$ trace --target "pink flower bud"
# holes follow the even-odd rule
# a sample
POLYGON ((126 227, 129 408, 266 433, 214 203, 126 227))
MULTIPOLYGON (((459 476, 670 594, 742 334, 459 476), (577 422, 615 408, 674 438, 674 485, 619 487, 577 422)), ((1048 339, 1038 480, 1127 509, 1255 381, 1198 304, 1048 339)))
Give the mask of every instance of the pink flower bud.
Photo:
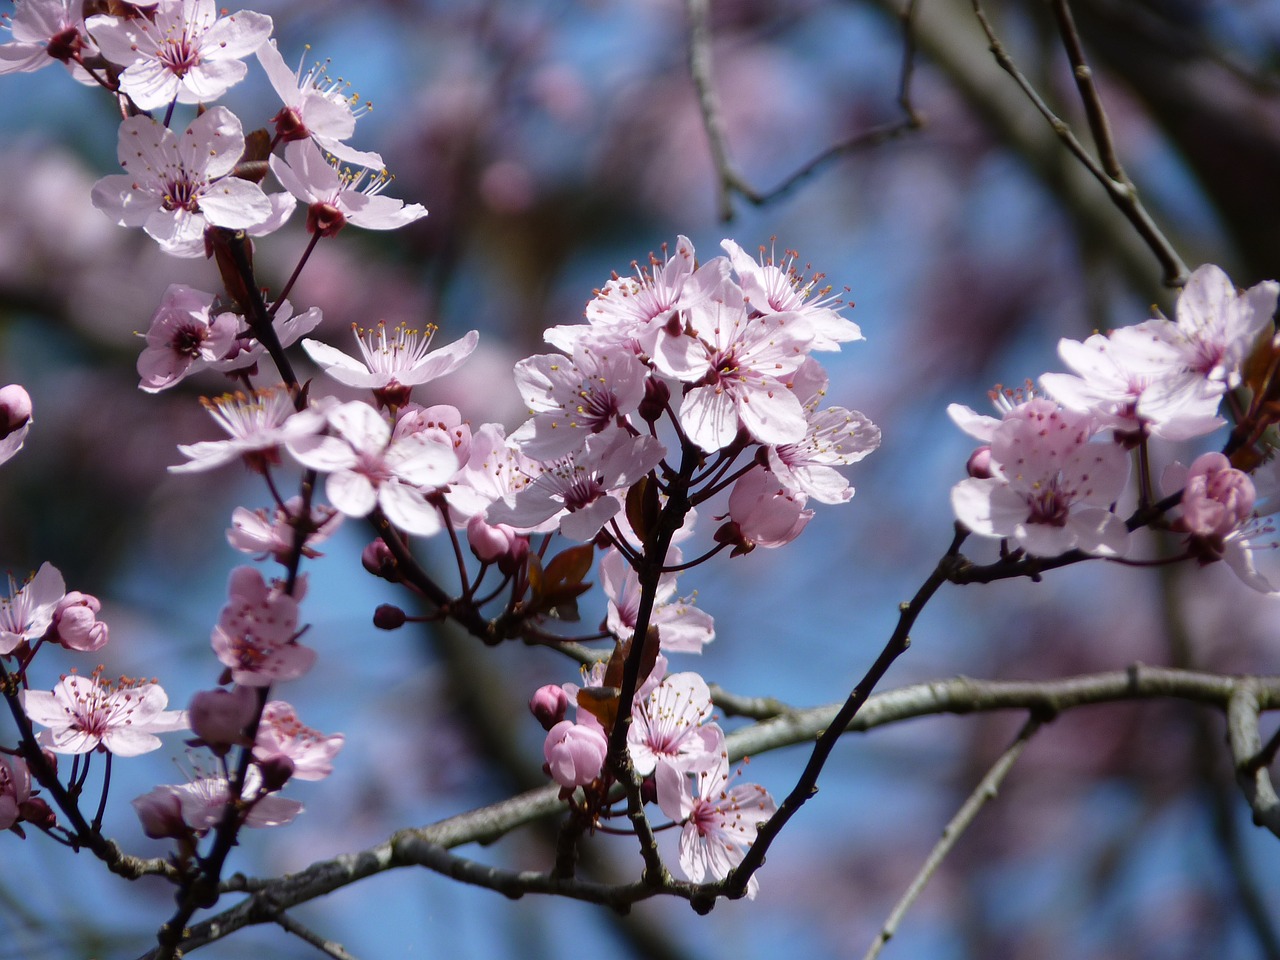
POLYGON ((644 395, 637 410, 639 416, 647 422, 652 423, 657 421, 663 416, 670 398, 670 388, 661 380, 653 376, 646 378, 644 395))
POLYGON ((383 604, 376 608, 373 618, 373 625, 379 629, 386 630, 396 630, 405 623, 407 618, 403 610, 391 604, 383 604))
POLYGON ((550 776, 563 787, 570 789, 590 783, 600 776, 608 748, 608 741, 601 729, 576 724, 567 720, 562 720, 551 728, 544 743, 544 755, 550 776))
POLYGON ((1181 527, 1194 536, 1220 541, 1251 517, 1256 497, 1254 485, 1248 475, 1232 467, 1227 457, 1219 453, 1205 453, 1194 461, 1189 471, 1183 493, 1181 527))
POLYGON ((108 642, 108 626, 96 618, 101 606, 97 598, 77 591, 70 591, 57 605, 54 611, 52 629, 48 637, 52 642, 57 642, 69 649, 85 652, 97 651, 108 642))
POLYGON ((199 692, 193 696, 188 708, 188 719, 192 730, 215 754, 225 755, 233 745, 249 746, 246 731, 258 713, 258 696, 252 687, 238 686, 231 690, 219 689, 199 692))
POLYGON ((188 837, 192 829, 183 821, 181 801, 173 786, 164 785, 134 799, 132 803, 146 836, 155 839, 188 837))
POLYGON ((362 552, 361 559, 363 566, 369 573, 393 583, 401 582, 397 567, 397 563, 388 546, 380 539, 376 539, 366 546, 362 552))
POLYGON ((975 449, 967 461, 966 467, 969 477, 977 479, 988 479, 994 476, 992 466, 991 449, 988 444, 975 449))
POLYGON ((502 573, 510 573, 522 566, 527 558, 529 545, 528 537, 518 533, 511 527, 505 524, 488 524, 481 514, 472 517, 467 526, 468 542, 474 555, 483 562, 496 563, 502 573))
POLYGON ((30 396, 22 386, 17 384, 9 384, 0 389, 0 439, 9 435, 30 422, 33 411, 30 396))
POLYGON ((550 730, 557 724, 564 720, 569 702, 568 694, 559 686, 555 685, 545 685, 538 689, 529 702, 529 709, 545 730, 550 730))

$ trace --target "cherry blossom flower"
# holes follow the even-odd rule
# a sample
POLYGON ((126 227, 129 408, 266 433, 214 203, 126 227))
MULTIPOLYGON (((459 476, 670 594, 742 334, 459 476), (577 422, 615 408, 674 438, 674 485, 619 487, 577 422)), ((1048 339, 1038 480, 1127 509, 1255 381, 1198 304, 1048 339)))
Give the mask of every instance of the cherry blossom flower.
POLYGON ((521 360, 515 367, 515 382, 533 417, 511 436, 529 456, 541 460, 549 460, 568 455, 581 446, 587 436, 618 428, 618 420, 636 410, 645 395, 645 381, 649 371, 633 353, 614 349, 603 353, 580 341, 574 346, 572 358, 557 354, 538 355, 521 360))
POLYGON ((83 0, 16 0, 13 16, 0 15, 0 28, 9 28, 14 40, 0 45, 0 75, 22 72, 33 72, 58 60, 71 68, 79 80, 93 82, 78 61, 85 55, 93 55, 97 49, 84 33, 83 0))
POLYGON ((120 91, 130 96, 140 110, 152 110, 176 102, 190 104, 215 101, 247 75, 247 65, 241 59, 256 51, 270 36, 273 25, 270 17, 247 10, 219 18, 215 0, 159 0, 151 16, 124 18, 102 15, 90 17, 86 24, 107 59, 123 67, 120 77, 120 91))
POLYGON ((333 436, 310 436, 288 442, 289 451, 302 465, 327 473, 325 490, 330 503, 348 517, 364 517, 378 506, 394 524, 412 535, 431 536, 444 528, 436 507, 426 501, 421 488, 436 488, 449 481, 459 468, 452 445, 425 434, 412 434, 393 440, 390 425, 372 406, 356 400, 333 408, 326 414, 333 436))
MULTIPOLYGON (((1232 467, 1229 459, 1221 453, 1211 452, 1199 456, 1188 469, 1180 464, 1171 465, 1162 476, 1162 487, 1171 492, 1183 488, 1179 515, 1172 528, 1187 533, 1191 552, 1203 566, 1222 559, 1242 582, 1254 589, 1270 595, 1280 594, 1280 590, 1255 565, 1254 554, 1261 549, 1276 549, 1275 528, 1269 516, 1260 516, 1256 509, 1257 493, 1253 480, 1244 472, 1232 467)), ((1262 506, 1268 512, 1275 510, 1274 500, 1262 506)), ((1276 476, 1271 476, 1269 486, 1276 486, 1276 476)), ((1269 473, 1278 473, 1273 465, 1269 473)))
POLYGON ((232 348, 237 330, 237 319, 234 314, 224 313, 216 317, 210 316, 215 295, 180 284, 171 284, 166 290, 152 319, 146 337, 147 344, 137 362, 141 390, 155 393, 173 386, 189 375, 209 366, 222 357, 232 348))
MULTIPOLYGON (((202 835, 219 823, 231 798, 228 779, 220 776, 208 776, 185 784, 157 787, 158 791, 168 791, 177 797, 183 822, 198 835, 202 835)), ((249 766, 241 793, 242 803, 248 807, 241 823, 249 827, 269 827, 289 824, 303 809, 303 805, 297 801, 275 795, 265 789, 261 775, 256 766, 249 766)))
POLYGON ((323 779, 332 773, 332 760, 346 740, 343 734, 325 735, 300 723, 292 706, 283 701, 271 701, 264 707, 253 751, 255 759, 261 763, 277 762, 283 759, 288 761, 294 779, 311 781, 323 779))
POLYGON ((234 746, 250 746, 246 732, 259 714, 259 695, 253 687, 237 685, 231 689, 218 688, 196 692, 190 700, 187 712, 191 730, 204 746, 221 758, 234 746))
POLYGON ((1240 294, 1221 268, 1206 264, 1193 271, 1175 303, 1175 322, 1159 319, 1142 325, 1171 344, 1181 355, 1184 370, 1202 379, 1203 388, 1218 394, 1241 385, 1241 365, 1262 331, 1270 326, 1280 294, 1280 283, 1265 280, 1240 294))
MULTIPOLYGON (((724 879, 741 861, 756 838, 760 824, 772 817, 776 810, 776 804, 764 788, 755 784, 740 784, 730 787, 727 758, 722 757, 712 769, 696 773, 697 795, 690 797, 687 775, 668 765, 658 765, 655 775, 659 805, 665 814, 683 825, 679 845, 679 865, 686 877, 695 883, 724 879)), ((753 900, 758 891, 757 879, 753 875, 747 885, 746 896, 753 900)))
POLYGON ((1124 554, 1129 536, 1122 520, 1108 509, 1123 489, 1128 476, 1128 459, 1122 447, 1114 443, 1089 443, 1095 423, 1089 414, 1070 411, 1045 398, 1034 398, 1014 407, 991 433, 991 468, 996 474, 986 480, 972 477, 958 483, 952 490, 952 505, 958 519, 979 536, 1011 539, 1020 547, 1035 556, 1054 556, 1075 548, 1096 555, 1111 556, 1124 554))
POLYGON ((587 305, 585 313, 590 326, 575 325, 552 328, 545 333, 546 341, 568 353, 582 337, 595 337, 601 345, 634 342, 643 354, 651 356, 657 352, 657 345, 669 337, 680 339, 681 322, 674 324, 675 330, 667 330, 678 314, 711 296, 728 276, 731 266, 726 258, 718 257, 699 267, 696 262, 694 246, 685 236, 678 236, 673 253, 665 261, 651 255, 649 265, 643 269, 634 263, 635 275, 627 277, 614 276, 587 305))
POLYGON ((25 388, 18 384, 9 384, 0 389, 0 465, 9 460, 21 450, 32 423, 33 409, 31 399, 25 388))
POLYGON ((46 561, 31 579, 19 588, 10 576, 10 594, 8 598, 0 598, 0 655, 11 654, 21 643, 39 640, 50 629, 58 604, 66 594, 65 583, 59 571, 46 561))
POLYGON ((1092 414, 1101 426, 1113 429, 1118 439, 1132 446, 1149 434, 1177 442, 1210 433, 1225 422, 1216 415, 1221 396, 1197 388, 1194 380, 1175 375, 1181 361, 1179 351, 1169 342, 1150 333, 1145 324, 1117 329, 1107 336, 1096 334, 1081 342, 1063 338, 1059 344, 1059 356, 1075 374, 1045 373, 1039 380, 1047 393, 1068 409, 1092 414))
POLYGON ((815 293, 815 287, 824 277, 819 273, 806 280, 795 265, 799 254, 789 250, 779 264, 772 255, 766 256, 764 247, 760 247, 760 261, 753 260, 734 240, 724 239, 721 245, 727 252, 749 307, 761 313, 797 313, 803 317, 812 331, 813 339, 810 348, 816 350, 838 350, 841 343, 862 340, 863 336, 858 325, 838 312, 843 303, 840 299, 827 295, 829 288, 815 293))
POLYGON ((121 679, 118 685, 99 683, 100 668, 90 678, 73 674, 63 677, 52 692, 25 690, 19 694, 23 710, 32 721, 48 728, 38 735, 39 742, 56 753, 81 754, 100 749, 121 756, 136 756, 158 749, 163 743, 153 734, 188 729, 185 711, 167 711, 168 697, 158 684, 121 679))
POLYGON ((742 429, 763 445, 797 443, 804 439, 807 423, 803 406, 785 380, 801 366, 813 337, 807 322, 794 312, 751 316, 736 284, 724 283, 716 295, 687 311, 692 336, 669 337, 659 346, 653 361, 661 372, 692 385, 680 404, 679 421, 690 440, 709 453, 730 446, 742 429))
MULTIPOLYGON (((294 315, 292 305, 287 300, 273 306, 272 326, 280 346, 286 349, 303 336, 311 332, 322 322, 323 316, 319 308, 313 307, 301 314, 294 315)), ((226 373, 246 369, 257 363, 267 352, 265 345, 250 335, 239 316, 235 318, 240 325, 235 342, 220 359, 210 364, 211 369, 226 373)))
POLYGON ((881 435, 879 428, 860 412, 840 407, 817 408, 826 391, 826 376, 817 362, 809 357, 793 379, 793 390, 800 396, 809 395, 804 405, 806 428, 805 437, 796 443, 768 447, 768 468, 784 487, 795 493, 811 497, 821 503, 838 504, 851 499, 854 492, 848 480, 834 468, 858 462, 879 446, 881 435))
POLYGON ((544 744, 544 756, 549 774, 562 788, 571 789, 588 784, 600 776, 608 749, 608 739, 598 725, 590 725, 562 719, 548 731, 544 744))
POLYGON ((723 730, 715 723, 706 723, 712 712, 711 694, 705 681, 696 673, 685 672, 666 676, 646 697, 636 699, 627 736, 628 750, 636 773, 643 777, 652 774, 658 765, 667 765, 683 773, 710 769, 720 763, 724 745, 723 730))
MULTIPOLYGON (((253 512, 244 507, 237 507, 232 513, 232 526, 227 531, 228 542, 235 549, 261 560, 269 556, 281 563, 286 563, 294 548, 299 514, 302 508, 302 497, 295 496, 286 501, 284 508, 276 507, 272 510, 260 509, 253 512)), ((322 556, 314 547, 330 537, 341 523, 343 515, 329 505, 317 504, 312 507, 307 537, 301 551, 303 557, 312 558, 322 556)))
POLYGON ((229 669, 231 681, 246 686, 265 686, 274 682, 295 679, 308 671, 316 658, 315 651, 296 642, 297 637, 298 603, 305 591, 305 580, 301 579, 295 596, 286 593, 279 584, 269 587, 257 569, 251 566, 240 566, 233 570, 229 578, 228 599, 210 640, 216 656, 229 669))
POLYGON ((383 163, 380 154, 356 150, 344 143, 354 132, 357 117, 369 109, 358 96, 345 93, 346 83, 328 77, 327 63, 317 63, 307 70, 290 71, 272 38, 256 49, 256 55, 277 94, 285 105, 273 119, 278 139, 286 142, 311 138, 324 150, 343 162, 373 169, 382 169, 383 163))
POLYGON ((22 818, 21 808, 31 797, 31 780, 29 770, 25 761, 19 757, 7 757, 0 754, 0 830, 12 829, 22 818))
MULTIPOLYGON (((657 627, 660 647, 664 652, 699 653, 715 636, 713 617, 695 606, 692 598, 675 598, 677 574, 670 573, 660 576, 650 620, 651 626, 657 627)), ((608 602, 606 626, 617 639, 625 641, 633 636, 641 599, 640 577, 616 549, 610 548, 600 560, 600 581, 608 602)), ((679 564, 681 557, 679 549, 673 547, 667 557, 667 565, 679 564)))
POLYGON ((564 536, 580 542, 590 541, 610 519, 622 510, 623 502, 613 493, 631 486, 655 467, 665 453, 665 446, 653 436, 632 437, 623 431, 588 436, 581 451, 547 465, 530 483, 507 500, 495 502, 487 511, 486 520, 490 523, 505 523, 519 530, 539 531, 550 521, 558 521, 559 529, 564 536))
POLYGON ((380 321, 374 328, 362 329, 353 324, 353 330, 361 355, 360 359, 352 357, 320 341, 305 339, 302 345, 308 354, 331 378, 347 386, 373 390, 381 404, 399 407, 409 402, 409 388, 429 382, 454 371, 474 350, 478 342, 478 331, 470 331, 462 338, 434 351, 429 348, 438 327, 429 323, 424 331, 412 330, 401 324, 396 326, 389 337, 385 323, 380 321))
POLYGON ((268 467, 280 463, 279 449, 287 442, 318 434, 325 426, 324 414, 314 408, 296 411, 290 390, 281 386, 248 394, 226 394, 215 399, 201 398, 202 405, 218 425, 229 434, 229 440, 203 441, 188 445, 179 445, 177 450, 189 459, 186 463, 170 466, 169 471, 175 473, 204 472, 241 459, 253 469, 265 473, 268 467))
POLYGON ((419 204, 409 204, 381 195, 392 179, 385 171, 373 172, 367 168, 338 170, 335 161, 330 163, 311 139, 287 143, 283 157, 271 155, 270 169, 288 192, 309 206, 307 222, 308 231, 323 236, 333 236, 347 223, 366 229, 382 230, 395 229, 427 216, 427 210, 419 204))
POLYGON ((245 143, 240 120, 224 107, 216 107, 194 119, 181 137, 146 115, 124 119, 119 130, 118 159, 126 173, 104 177, 95 184, 92 193, 93 204, 121 226, 141 227, 169 254, 180 257, 196 257, 205 255, 204 234, 207 225, 236 229, 250 229, 281 218, 283 208, 276 207, 257 184, 230 175, 244 151, 245 143))

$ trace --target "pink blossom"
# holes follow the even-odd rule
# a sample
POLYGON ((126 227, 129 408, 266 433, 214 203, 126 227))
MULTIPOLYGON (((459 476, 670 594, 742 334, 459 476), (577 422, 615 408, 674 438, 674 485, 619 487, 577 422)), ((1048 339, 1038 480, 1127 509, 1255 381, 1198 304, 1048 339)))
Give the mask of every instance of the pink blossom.
POLYGON ((1068 409, 1093 414, 1100 426, 1115 429, 1117 438, 1133 444, 1150 434, 1177 442, 1210 433, 1225 422, 1216 415, 1221 397, 1197 388, 1195 381, 1177 374, 1179 351, 1142 325, 1114 330, 1108 337, 1096 334, 1082 342, 1066 339, 1059 341, 1059 356, 1075 374, 1047 373, 1039 379, 1046 392, 1068 409))
POLYGON ((84 32, 83 0, 16 0, 14 14, 0 16, 0 27, 9 27, 13 38, 12 42, 0 44, 0 76, 20 72, 31 72, 59 61, 72 68, 78 79, 88 80, 88 73, 77 64, 85 54, 93 54, 97 49, 84 32))
MULTIPOLYGON (((776 804, 764 788, 755 784, 740 784, 730 787, 727 759, 722 756, 714 768, 696 773, 697 793, 692 798, 689 794, 687 775, 668 765, 658 765, 655 775, 659 805, 667 816, 683 825, 679 845, 679 867, 691 881, 722 880, 739 864, 756 838, 760 824, 771 818, 776 811, 776 804)), ((757 879, 754 875, 747 884, 746 896, 753 900, 758 891, 757 879)))
POLYGON ((659 371, 691 385, 680 404, 679 421, 690 440, 710 453, 731 445, 741 429, 762 444, 798 443, 804 439, 807 424, 803 407, 786 380, 799 369, 814 338, 808 323, 794 312, 751 316, 738 286, 725 282, 714 296, 687 311, 692 336, 669 337, 660 345, 653 358, 659 371))
POLYGON ((729 522, 716 531, 715 540, 734 544, 733 556, 742 555, 757 547, 772 548, 783 546, 798 537, 815 513, 806 508, 807 496, 790 491, 767 469, 752 469, 736 482, 729 498, 729 522))
POLYGON ((216 107, 195 118, 181 136, 145 115, 124 119, 119 129, 118 160, 127 173, 104 177, 96 183, 91 194, 94 205, 121 226, 141 227, 169 254, 180 257, 199 257, 205 254, 204 232, 208 225, 248 230, 285 219, 288 208, 268 198, 257 184, 230 175, 244 152, 245 143, 240 120, 225 107, 216 107))
MULTIPOLYGON (((241 552, 254 555, 260 560, 270 556, 284 564, 295 548, 296 526, 302 506, 301 497, 295 496, 286 501, 284 508, 262 509, 252 511, 240 506, 233 511, 231 528, 227 530, 227 538, 230 545, 241 552)), ((304 557, 313 558, 322 556, 314 547, 333 534, 341 523, 343 515, 330 506, 319 504, 311 508, 309 530, 301 552, 304 557)))
POLYGON ((614 349, 603 353, 582 342, 575 345, 572 357, 556 354, 538 355, 521 360, 515 367, 515 383, 533 417, 511 436, 528 455, 541 461, 568 455, 581 446, 587 436, 618 428, 618 420, 635 411, 645 396, 645 381, 649 371, 633 353, 614 349))
POLYGON ((299 720, 292 706, 283 701, 271 701, 264 708, 253 752, 256 761, 265 764, 286 760, 295 779, 312 781, 326 778, 332 771, 332 760, 346 740, 343 734, 326 735, 304 725, 299 720))
POLYGON ((176 838, 186 838, 193 832, 183 819, 181 798, 176 786, 162 785, 154 788, 146 794, 134 798, 131 802, 146 836, 153 839, 176 838))
POLYGON ((839 344, 863 339, 861 328, 838 312, 845 304, 838 298, 828 295, 830 288, 816 290, 824 275, 818 274, 806 279, 796 265, 799 253, 789 250, 779 262, 761 246, 759 261, 753 260, 734 240, 726 239, 721 242, 736 273, 746 301, 751 308, 763 314, 782 313, 796 313, 803 317, 813 333, 812 350, 839 350, 839 344))
POLYGON ((25 761, 19 757, 7 757, 0 754, 0 830, 6 830, 15 826, 22 817, 21 810, 22 805, 27 802, 31 794, 31 780, 29 770, 25 761))
POLYGON ((381 403, 400 407, 409 401, 409 388, 429 382, 454 371, 474 350, 478 342, 478 332, 473 330, 460 339, 434 351, 429 348, 438 327, 429 323, 424 331, 412 330, 401 324, 396 326, 389 337, 385 322, 380 322, 373 328, 365 330, 352 325, 361 356, 358 360, 318 340, 303 340, 303 348, 328 376, 347 386, 373 390, 381 403))
POLYGON ((697 673, 686 672, 667 676, 643 698, 637 698, 627 733, 628 750, 635 770, 641 776, 651 775, 658 765, 668 765, 683 773, 709 769, 719 764, 724 746, 724 734, 717 724, 707 723, 712 713, 711 695, 706 683, 697 673))
POLYGON ((382 169, 383 162, 380 154, 355 150, 343 142, 353 134, 357 117, 368 110, 357 95, 346 93, 347 83, 328 77, 327 63, 318 62, 306 71, 300 66, 296 72, 289 70, 273 38, 257 48, 256 55, 284 107, 273 119, 279 140, 286 142, 310 137, 323 149, 343 162, 373 169, 382 169))
POLYGON ((224 356, 234 344, 238 320, 234 314, 224 313, 216 317, 210 315, 215 296, 181 284, 172 284, 167 288, 151 321, 146 337, 147 345, 137 361, 137 370, 141 379, 140 388, 148 393, 155 393, 173 386, 189 375, 207 367, 224 356))
POLYGON ((57 642, 68 649, 84 652, 96 651, 108 642, 109 634, 108 625, 96 618, 102 606, 96 597, 76 591, 70 591, 56 605, 51 626, 46 638, 50 642, 57 642))
MULTIPOLYGON (((323 316, 319 308, 313 307, 301 314, 294 315, 292 306, 287 300, 271 306, 272 325, 280 346, 286 349, 303 336, 311 332, 321 323, 323 316)), ((234 317, 240 325, 235 341, 220 359, 210 364, 210 368, 220 372, 229 373, 250 368, 267 354, 266 347, 249 333, 238 316, 234 317)), ((251 235, 260 235, 257 230, 249 230, 251 235)))
POLYGON ((152 110, 176 102, 192 104, 215 101, 247 74, 247 65, 240 59, 256 51, 272 33, 272 18, 248 10, 219 18, 215 0, 158 0, 152 17, 119 18, 103 15, 91 17, 86 23, 106 58, 124 68, 120 76, 120 91, 130 96, 140 110, 152 110))
MULTIPOLYGON (((695 606, 693 598, 675 597, 677 574, 671 573, 660 576, 650 621, 652 627, 657 627, 660 649, 666 652, 699 653, 715 636, 714 621, 710 615, 695 606)), ((600 581, 608 601, 606 624, 611 633, 624 642, 633 636, 641 598, 640 578, 618 550, 610 548, 600 560, 600 581)), ((678 548, 673 547, 667 557, 667 565, 678 564, 682 558, 678 548)))
POLYGON ((330 163, 311 139, 287 143, 282 160, 277 154, 270 157, 270 168, 284 188, 297 199, 308 204, 308 232, 332 237, 347 223, 366 229, 382 230, 395 229, 427 216, 427 210, 419 204, 409 204, 381 195, 392 179, 385 171, 374 173, 367 169, 337 169, 337 159, 330 163))
POLYGON ((31 579, 19 588, 10 577, 10 597, 0 599, 0 655, 10 654, 22 643, 38 640, 50 629, 58 604, 66 594, 65 583, 59 571, 46 561, 31 579))
POLYGON ((52 692, 26 690, 19 693, 23 709, 32 721, 48 728, 38 735, 39 742, 56 753, 83 754, 99 748, 120 756, 136 756, 159 748, 163 744, 154 734, 189 728, 185 711, 165 711, 169 698, 158 684, 124 680, 117 685, 99 683, 99 670, 89 677, 72 674, 63 678, 52 692))
POLYGON ((536 690, 529 702, 530 711, 544 729, 548 731, 565 719, 569 700, 568 695, 560 685, 545 685, 536 690))
POLYGON ((608 748, 608 739, 599 727, 562 720, 549 730, 544 743, 544 755, 550 776, 565 789, 571 789, 588 784, 600 776, 608 748))
MULTIPOLYGON (((228 779, 219 776, 201 777, 189 783, 159 788, 171 790, 178 797, 183 822, 200 836, 219 823, 231 798, 228 779)), ((265 788, 257 767, 250 766, 240 795, 248 809, 241 822, 247 827, 269 827, 289 824, 303 809, 302 804, 294 800, 273 795, 265 788)))
POLYGON ((391 427, 373 407, 357 400, 333 408, 326 414, 333 435, 306 437, 289 442, 288 449, 303 465, 327 473, 325 490, 330 503, 348 517, 364 517, 378 506, 394 524, 412 535, 431 536, 444 528, 436 507, 426 501, 421 489, 440 487, 458 471, 458 461, 451 445, 424 434, 413 434, 393 440, 391 427))
POLYGON ((991 433, 991 464, 995 474, 989 479, 967 478, 952 489, 952 505, 958 519, 979 536, 1008 538, 1034 556, 1054 556, 1075 548, 1097 555, 1116 556, 1126 551, 1128 535, 1123 521, 1108 509, 1122 491, 1128 476, 1128 458, 1118 443, 1088 443, 1095 427, 1091 415, 1067 410, 1046 399, 1034 398, 1014 407, 991 433))
POLYGON ((318 434, 326 426, 323 414, 313 409, 297 411, 290 391, 280 386, 248 395, 242 393, 228 394, 213 399, 201 398, 202 405, 218 425, 229 435, 229 439, 178 446, 178 450, 189 459, 187 463, 170 466, 169 471, 175 473, 207 471, 240 459, 252 468, 265 473, 267 468, 280 462, 279 449, 288 442, 318 434))
POLYGON ((622 509, 622 500, 613 493, 631 486, 655 467, 665 453, 664 445, 652 436, 633 437, 622 431, 588 436, 581 451, 547 465, 529 484, 505 501, 496 502, 489 508, 486 518, 489 523, 505 523, 520 530, 541 531, 549 521, 557 521, 562 535, 580 542, 590 541, 608 521, 622 509))
POLYGON ((239 566, 231 572, 228 590, 229 599, 211 636, 213 649, 219 660, 230 669, 231 678, 235 683, 247 686, 265 686, 277 681, 296 679, 310 669, 316 657, 315 651, 296 642, 299 599, 304 591, 300 588, 296 597, 285 592, 279 584, 268 587, 259 571, 251 566, 239 566))
POLYGON ((0 464, 4 463, 21 450, 32 423, 33 409, 31 399, 25 388, 18 384, 9 384, 0 389, 0 464))

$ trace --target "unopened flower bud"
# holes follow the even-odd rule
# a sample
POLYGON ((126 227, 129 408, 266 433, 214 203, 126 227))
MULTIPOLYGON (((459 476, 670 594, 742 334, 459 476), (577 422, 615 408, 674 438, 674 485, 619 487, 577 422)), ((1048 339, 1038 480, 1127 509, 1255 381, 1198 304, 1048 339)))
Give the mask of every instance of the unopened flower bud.
POLYGON ((368 572, 389 582, 396 583, 400 582, 397 562, 389 547, 380 539, 376 539, 366 546, 362 552, 361 559, 363 565, 368 572))
POLYGON ((511 527, 505 524, 488 524, 480 514, 472 517, 467 526, 468 542, 474 555, 483 562, 495 563, 503 574, 509 574, 522 567, 527 559, 529 544, 527 535, 518 533, 511 527))
POLYGON ((46 801, 39 797, 31 797, 19 804, 19 820, 30 823, 37 828, 43 830, 48 830, 57 825, 57 818, 55 813, 46 801))
POLYGON ((991 447, 984 445, 975 449, 967 461, 966 467, 969 477, 977 479, 989 479, 994 475, 992 467, 991 452, 991 447))
POLYGON ((558 685, 545 685, 538 689, 529 702, 530 711, 544 729, 550 731, 555 725, 564 720, 569 702, 567 693, 558 685))
POLYGON ((407 618, 403 610, 391 604, 382 604, 375 611, 373 618, 374 627, 384 630, 392 630, 397 629, 405 623, 407 618))
POLYGON ((24 426, 31 420, 33 411, 31 399, 27 391, 20 384, 9 384, 0 389, 0 440, 24 426))
POLYGON ((661 379, 654 377, 648 377, 645 382, 645 392, 637 411, 640 417, 650 423, 656 422, 663 415, 670 398, 670 389, 661 379))
POLYGON ((165 785, 156 787, 151 791, 134 799, 132 803, 146 836, 155 839, 187 837, 191 832, 191 828, 183 821, 181 802, 173 787, 165 785))
POLYGON ((101 606, 97 598, 77 591, 71 591, 56 605, 51 629, 47 637, 52 642, 57 642, 69 649, 84 652, 96 651, 108 642, 108 626, 96 618, 101 606))
POLYGON ((608 749, 608 743, 604 733, 598 728, 576 724, 567 720, 563 720, 551 728, 544 743, 544 755, 550 776, 563 787, 570 789, 590 783, 600 776, 608 749))
POLYGON ((218 689, 198 692, 193 696, 188 708, 188 719, 192 730, 216 755, 223 756, 235 745, 249 746, 246 731, 258 712, 258 700, 256 692, 252 687, 238 686, 232 690, 218 689))

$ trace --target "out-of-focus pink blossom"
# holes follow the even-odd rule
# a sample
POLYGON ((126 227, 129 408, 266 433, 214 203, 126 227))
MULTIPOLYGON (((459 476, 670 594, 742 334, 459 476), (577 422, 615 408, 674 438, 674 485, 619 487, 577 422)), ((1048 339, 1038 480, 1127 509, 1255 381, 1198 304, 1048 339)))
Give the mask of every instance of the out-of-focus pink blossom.
POLYGON ((549 730, 544 743, 544 755, 550 775, 562 788, 571 789, 588 784, 600 776, 608 748, 607 738, 598 726, 590 726, 563 719, 549 730))
POLYGON ((172 387, 187 376, 207 367, 224 356, 234 345, 237 328, 237 317, 230 313, 210 316, 214 295, 180 284, 172 284, 167 288, 151 321, 146 337, 147 344, 137 362, 141 390, 153 393, 172 387))
POLYGON ((192 732, 218 756, 225 755, 232 746, 247 746, 249 742, 245 732, 258 714, 258 694, 253 687, 237 685, 231 690, 220 688, 196 692, 190 701, 187 712, 192 732))
MULTIPOLYGON (((227 539, 232 547, 244 553, 255 555, 256 559, 264 559, 269 556, 284 564, 295 548, 296 526, 302 505, 302 497, 296 496, 286 501, 284 508, 251 510, 239 506, 233 511, 231 528, 227 529, 227 539)), ((329 538, 341 524, 342 514, 330 506, 319 504, 312 506, 307 537, 301 551, 303 556, 310 558, 322 556, 314 547, 329 538)))
POLYGON ((85 652, 97 651, 108 642, 109 632, 107 624, 96 618, 102 606, 96 597, 76 591, 71 591, 64 596, 55 607, 51 628, 46 637, 50 642, 57 642, 69 649, 85 652))
POLYGON ((31 777, 26 763, 21 757, 0 755, 0 830, 6 830, 14 827, 22 817, 21 806, 28 801, 31 793, 31 777))
POLYGON ((296 679, 310 669, 316 657, 315 651, 296 642, 298 611, 298 601, 303 594, 305 581, 301 579, 295 596, 286 593, 279 584, 268 587, 259 571, 251 566, 240 566, 231 572, 228 591, 229 599, 212 634, 212 646, 219 660, 228 667, 233 681, 244 686, 265 686, 277 681, 296 679))
POLYGON ((201 398, 203 406, 213 419, 230 437, 225 440, 200 442, 177 447, 189 462, 168 467, 170 472, 203 472, 239 459, 260 473, 280 462, 279 450, 286 442, 317 434, 324 429, 325 419, 322 413, 311 408, 296 411, 290 391, 281 386, 247 395, 242 393, 228 394, 213 399, 201 398))
POLYGON ((332 761, 346 740, 343 734, 326 735, 304 725, 299 720, 292 706, 285 701, 271 701, 264 708, 253 751, 254 759, 261 764, 285 761, 294 778, 311 781, 323 779, 332 772, 332 761))
POLYGON ((20 72, 33 72, 57 61, 66 64, 80 80, 91 80, 78 61, 85 55, 95 53, 97 49, 85 32, 82 0, 16 0, 13 16, 0 16, 0 28, 8 27, 14 40, 0 45, 0 76, 20 72))
POLYGON ((50 628, 58 604, 66 594, 65 584, 59 571, 46 561, 29 581, 19 587, 10 578, 10 597, 0 599, 0 655, 11 654, 21 643, 39 640, 50 628))
MULTIPOLYGON (((192 782, 168 787, 178 796, 183 822, 201 836, 219 822, 230 799, 229 783, 225 777, 212 776, 200 778, 192 782)), ((249 808, 242 822, 249 827, 266 827, 284 825, 292 821, 304 806, 297 801, 273 795, 265 786, 257 768, 250 765, 241 794, 242 802, 249 808)))
POLYGON ((190 836, 192 831, 183 818, 181 797, 176 787, 169 785, 164 785, 156 787, 147 793, 135 798, 131 801, 146 836, 155 839, 174 838, 178 839, 190 836))

